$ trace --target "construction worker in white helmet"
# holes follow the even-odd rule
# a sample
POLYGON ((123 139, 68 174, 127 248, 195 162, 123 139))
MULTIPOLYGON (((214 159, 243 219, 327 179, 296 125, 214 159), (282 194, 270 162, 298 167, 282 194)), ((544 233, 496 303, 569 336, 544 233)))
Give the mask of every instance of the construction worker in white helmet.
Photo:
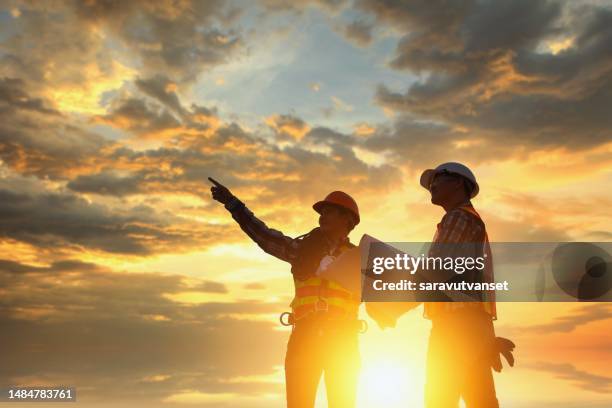
POLYGON ((358 333, 363 329, 362 322, 357 318, 360 301, 359 296, 334 281, 320 277, 322 270, 344 251, 356 247, 349 241, 348 234, 360 221, 359 210, 354 199, 343 191, 334 191, 313 205, 313 209, 320 214, 318 227, 308 233, 296 238, 289 237, 277 230, 269 228, 260 220, 236 197, 229 190, 214 179, 208 178, 213 184, 211 190, 213 198, 223 204, 245 233, 266 252, 282 260, 290 263, 295 287, 295 295, 291 305, 292 312, 282 314, 287 316, 287 324, 293 326, 287 347, 285 362, 287 408, 313 408, 320 379, 324 373, 329 408, 352 408, 355 402, 360 362, 358 343, 358 333))
MULTIPOLYGON (((426 408, 444 408, 457 407, 462 397, 467 408, 495 408, 499 406, 496 396, 492 370, 501 371, 500 352, 513 366, 513 343, 507 339, 496 338, 493 323, 497 316, 495 304, 494 292, 482 292, 477 302, 428 302, 424 304, 424 316, 433 322, 428 347, 426 374, 425 403, 426 408)), ((419 183, 430 192, 432 204, 444 207, 445 214, 437 227, 429 256, 444 256, 450 245, 472 247, 476 253, 469 255, 476 257, 486 255, 488 259, 484 270, 477 276, 484 281, 493 281, 492 257, 485 224, 470 202, 479 192, 479 185, 472 171, 464 165, 456 162, 449 162, 423 172, 419 183), (469 246, 470 243, 483 244, 469 246)))

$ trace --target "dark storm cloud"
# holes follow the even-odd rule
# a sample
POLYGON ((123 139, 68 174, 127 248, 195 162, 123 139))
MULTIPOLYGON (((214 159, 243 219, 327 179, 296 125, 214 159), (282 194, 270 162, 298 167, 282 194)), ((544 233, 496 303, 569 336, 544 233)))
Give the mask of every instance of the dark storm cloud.
POLYGON ((145 138, 172 138, 172 132, 179 135, 181 131, 202 131, 209 128, 211 122, 218 120, 216 108, 209 108, 195 104, 188 107, 183 106, 176 91, 177 84, 164 76, 159 75, 148 78, 137 78, 134 83, 139 93, 124 93, 111 101, 106 114, 94 117, 93 121, 107 124, 145 138))
POLYGON ((68 83, 77 84, 86 82, 87 67, 93 62, 99 62, 98 66, 109 74, 112 70, 106 61, 96 59, 96 52, 100 52, 100 40, 92 30, 87 29, 74 18, 72 13, 65 13, 69 10, 59 2, 52 5, 38 2, 14 3, 14 7, 21 12, 18 18, 8 18, 10 2, 3 2, 1 9, 6 13, 2 26, 3 40, 1 44, 0 65, 0 74, 5 76, 20 77, 41 87, 48 86, 55 87, 68 83))
POLYGON ((496 143, 488 132, 482 132, 476 136, 457 128, 453 128, 444 122, 416 120, 413 116, 400 116, 389 125, 378 125, 372 134, 364 138, 353 138, 354 145, 375 153, 384 153, 392 165, 419 172, 425 168, 429 168, 443 162, 456 161, 474 164, 501 160, 511 156, 516 157, 525 153, 517 149, 508 149, 508 145, 496 143), (461 141, 467 143, 462 146, 461 141))
POLYGON ((220 282, 186 280, 185 276, 150 273, 121 273, 98 266, 68 259, 45 267, 35 266, 4 260, 0 264, 0 290, 4 291, 0 303, 0 326, 5 334, 2 339, 0 381, 7 384, 17 383, 19 378, 64 378, 79 390, 81 401, 114 401, 159 400, 187 389, 208 393, 230 392, 254 395, 279 391, 279 385, 264 380, 240 381, 241 377, 273 374, 274 367, 281 363, 285 334, 275 329, 272 322, 249 320, 248 316, 279 312, 286 305, 246 301, 207 303, 192 305, 172 301, 166 296, 194 290, 221 293, 218 289, 226 287, 220 282))
POLYGON ((66 259, 54 262, 46 266, 36 266, 9 260, 3 258, 0 262, 0 274, 11 283, 14 290, 3 299, 4 313, 14 313, 17 308, 34 309, 50 306, 50 315, 41 319, 69 320, 79 317, 74 311, 81 307, 91 306, 88 318, 97 319, 115 316, 134 317, 146 319, 156 315, 161 315, 173 319, 192 319, 196 315, 202 321, 214 316, 221 316, 226 314, 263 313, 273 310, 274 305, 254 302, 224 303, 220 302, 184 307, 162 296, 166 294, 175 294, 184 292, 229 293, 224 283, 200 279, 195 279, 192 283, 183 275, 165 275, 153 273, 117 272, 96 264, 72 259, 66 259), (114 297, 106 297, 107 293, 114 293, 114 297))
POLYGON ((148 2, 110 3, 105 1, 79 2, 74 3, 76 14, 85 21, 95 24, 102 24, 121 39, 126 45, 138 53, 144 62, 144 72, 168 72, 182 80, 193 80, 201 70, 225 62, 230 54, 240 45, 240 35, 230 28, 226 30, 223 26, 236 16, 235 9, 228 9, 223 1, 202 1, 175 2, 169 1, 152 3, 148 2))
POLYGON ((13 114, 20 110, 25 111, 32 111, 44 114, 57 115, 61 115, 57 110, 47 107, 45 101, 41 98, 36 98, 29 95, 25 88, 25 82, 19 78, 5 78, 0 78, 0 115, 13 114))
POLYGON ((496 52, 534 46, 543 36, 557 32, 557 27, 553 25, 560 14, 560 8, 558 3, 544 1, 540 2, 521 1, 461 1, 455 2, 410 0, 406 1, 377 1, 363 0, 358 2, 358 7, 373 14, 379 21, 396 27, 404 36, 398 44, 391 66, 397 69, 407 69, 415 71, 428 70, 444 73, 456 73, 458 82, 473 77, 474 82, 478 80, 476 75, 486 75, 488 66, 497 56, 496 52))
POLYGON ((107 171, 89 175, 81 175, 67 183, 67 188, 76 192, 87 193, 95 193, 108 195, 121 196, 132 194, 136 194, 141 192, 140 184, 143 178, 137 174, 133 174, 125 177, 116 174, 111 171, 107 171))
POLYGON ((114 51, 103 43, 108 37, 138 56, 142 64, 141 73, 146 75, 169 74, 181 81, 192 81, 204 70, 227 61, 241 46, 241 34, 232 28, 238 9, 228 7, 227 3, 220 1, 149 2, 145 1, 113 2, 97 1, 71 1, 56 2, 52 5, 35 2, 17 2, 14 7, 20 10, 19 17, 6 23, 10 41, 4 43, 2 60, 8 73, 14 75, 19 73, 31 80, 41 83, 50 76, 60 83, 79 83, 92 63, 107 73, 111 73, 113 66, 108 64, 114 51), (20 27, 14 35, 10 27, 20 27), (61 65, 65 72, 56 69, 61 65))
POLYGON ((108 113, 97 118, 97 120, 127 130, 136 134, 146 135, 169 129, 175 129, 180 126, 180 122, 171 114, 166 110, 147 103, 141 99, 130 97, 117 102, 116 106, 112 107, 108 113))
POLYGON ((169 78, 159 75, 157 76, 145 79, 140 78, 135 81, 136 86, 144 93, 154 98, 178 114, 183 113, 183 108, 180 103, 178 96, 174 90, 175 85, 169 78))
POLYGON ((445 122, 450 126, 464 126, 474 133, 482 134, 496 144, 519 145, 541 148, 568 146, 578 149, 589 148, 609 141, 611 120, 605 107, 612 105, 612 52, 609 45, 612 40, 612 10, 594 5, 579 5, 549 1, 468 1, 451 3, 411 1, 374 1, 364 0, 357 3, 359 8, 374 15, 380 24, 392 24, 402 35, 390 64, 395 69, 423 74, 421 78, 404 92, 380 85, 376 95, 377 101, 387 108, 445 122), (555 54, 546 49, 546 43, 576 37, 570 47, 555 54))
POLYGON ((2 78, 0 82, 0 158, 11 167, 26 175, 33 174, 42 177, 60 177, 71 169, 76 171, 80 168, 94 164, 96 156, 100 150, 111 144, 102 137, 84 130, 69 119, 53 109, 51 104, 47 99, 31 95, 29 84, 21 79, 13 78, 2 78))
POLYGON ((121 210, 112 209, 99 204, 91 203, 76 195, 69 193, 21 193, 1 188, 0 193, 0 236, 28 243, 43 248, 79 250, 83 248, 118 254, 135 255, 146 255, 157 252, 179 251, 189 248, 206 246, 216 241, 216 236, 226 230, 222 227, 200 223, 196 225, 172 214, 168 211, 158 212, 149 207, 143 205, 121 210))

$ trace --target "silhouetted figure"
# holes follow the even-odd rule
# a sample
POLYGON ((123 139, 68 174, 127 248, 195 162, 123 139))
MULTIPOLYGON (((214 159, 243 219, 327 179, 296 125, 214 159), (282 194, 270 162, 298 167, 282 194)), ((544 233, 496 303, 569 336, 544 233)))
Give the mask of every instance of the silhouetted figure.
POLYGON ((287 347, 285 367, 287 406, 291 408, 310 408, 314 406, 318 384, 324 372, 329 408, 349 408, 354 406, 360 359, 358 344, 358 335, 361 325, 357 317, 360 298, 333 281, 319 277, 319 273, 342 252, 353 247, 348 238, 348 234, 360 221, 357 203, 347 194, 338 190, 330 193, 325 199, 314 204, 312 208, 320 214, 318 227, 308 233, 297 238, 291 238, 276 230, 269 228, 225 187, 209 177, 214 184, 211 190, 214 199, 224 204, 245 233, 266 252, 290 264, 295 286, 295 296, 291 304, 292 312, 289 319, 293 326, 287 347))
MULTIPOLYGON (((429 302, 424 304, 424 316, 433 322, 428 347, 426 374, 425 403, 426 408, 443 408, 458 407, 459 399, 463 398, 467 408, 495 408, 499 406, 496 396, 491 368, 501 371, 500 351, 513 363, 511 352, 515 345, 507 339, 496 339, 493 324, 496 314, 494 293, 482 292, 478 302, 429 302)), ((438 227, 428 256, 456 256, 487 257, 486 268, 458 276, 458 279, 487 282, 493 282, 492 258, 485 224, 469 200, 478 194, 479 187, 473 174, 466 166, 458 163, 445 163, 434 169, 426 170, 421 177, 420 184, 431 192, 431 202, 444 208, 446 212, 438 227), (462 254, 450 253, 454 248, 461 248, 462 254), (465 253, 465 248, 472 248, 473 253, 465 253)))

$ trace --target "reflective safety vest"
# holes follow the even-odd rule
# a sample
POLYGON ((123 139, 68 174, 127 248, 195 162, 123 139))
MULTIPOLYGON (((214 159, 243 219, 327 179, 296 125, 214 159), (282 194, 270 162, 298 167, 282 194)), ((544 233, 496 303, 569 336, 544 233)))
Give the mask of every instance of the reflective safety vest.
POLYGON ((330 317, 334 317, 350 319, 357 319, 359 304, 360 306, 360 299, 356 299, 354 294, 333 281, 321 278, 317 276, 314 276, 302 281, 294 279, 295 287, 295 296, 291 304, 294 319, 298 320, 305 317, 314 312, 328 312, 330 317))
MULTIPOLYGON (((479 309, 485 311, 493 319, 497 319, 495 297, 495 291, 483 291, 483 302, 426 302, 424 305, 424 311, 425 317, 430 318, 446 313, 453 310, 462 309, 479 309)), ((487 258, 487 262, 485 262, 485 269, 483 275, 483 282, 494 282, 493 265, 493 260, 488 235, 485 228, 483 243, 483 253, 487 258)), ((485 225, 480 216, 472 206, 461 206, 459 208, 473 215, 485 225)))
MULTIPOLYGON (((322 278, 314 274, 303 281, 294 277, 295 291, 295 296, 291 304, 293 319, 296 321, 316 312, 325 312, 328 316, 336 318, 353 319, 357 319, 359 306, 361 301, 358 296, 353 293, 334 281, 322 278)), ((339 249, 341 252, 351 248, 347 246, 343 246, 339 249)))

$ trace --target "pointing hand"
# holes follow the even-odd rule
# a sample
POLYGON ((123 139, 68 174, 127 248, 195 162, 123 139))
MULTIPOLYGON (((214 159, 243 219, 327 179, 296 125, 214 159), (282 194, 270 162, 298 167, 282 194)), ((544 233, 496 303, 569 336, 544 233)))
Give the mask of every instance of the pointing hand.
POLYGON ((223 185, 211 177, 208 177, 208 180, 214 184, 211 188, 212 198, 217 201, 223 204, 227 204, 234 196, 233 195, 228 188, 223 185))

